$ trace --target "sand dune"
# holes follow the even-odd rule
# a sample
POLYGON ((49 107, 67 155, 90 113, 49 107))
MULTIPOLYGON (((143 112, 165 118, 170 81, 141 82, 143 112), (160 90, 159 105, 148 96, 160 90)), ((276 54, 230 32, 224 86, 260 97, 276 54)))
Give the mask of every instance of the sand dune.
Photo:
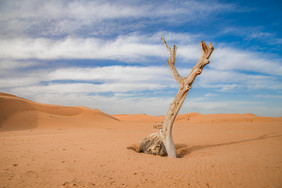
POLYGON ((258 122, 256 123, 263 122, 276 122, 281 123, 281 117, 268 117, 254 116, 256 115, 250 113, 246 114, 209 114, 205 115, 203 114, 193 113, 191 114, 187 114, 179 115, 179 116, 176 120, 176 122, 185 122, 189 121, 191 123, 238 123, 249 123, 258 122))
MULTIPOLYGON (((265 122, 269 122, 273 123, 274 122, 281 123, 282 117, 265 117, 257 116, 253 114, 249 113, 245 114, 201 114, 194 112, 190 113, 178 115, 175 121, 176 124, 201 124, 205 123, 210 124, 216 123, 214 124, 221 123, 249 123, 258 122, 256 123, 265 122)), ((164 116, 152 116, 145 114, 138 114, 130 115, 124 114, 122 115, 113 115, 113 117, 125 122, 149 122, 153 124, 156 123, 154 124, 162 123, 164 119, 164 116)))
POLYGON ((131 115, 124 114, 120 115, 114 115, 112 116, 122 121, 127 122, 141 122, 139 121, 144 122, 162 122, 164 118, 164 116, 152 116, 145 114, 135 114, 131 115))
POLYGON ((2 187, 153 187, 217 187, 221 188, 232 187, 282 187, 282 118, 260 117, 253 114, 208 114, 190 113, 179 115, 176 120, 173 130, 174 141, 180 158, 176 159, 142 154, 126 149, 129 145, 136 144, 147 135, 158 130, 153 129, 153 124, 162 122, 165 116, 152 116, 144 114, 126 115, 109 115, 96 109, 90 109, 86 107, 70 107, 37 103, 12 95, 0 93, 0 181, 2 187))
POLYGON ((2 93, 0 93, 0 112, 1 110, 0 119, 0 127, 4 129, 27 129, 39 127, 52 127, 79 126, 81 127, 94 125, 101 121, 107 122, 108 121, 119 121, 116 118, 101 111, 97 109, 90 109, 86 107, 69 107, 65 106, 44 104, 38 103, 22 98, 13 95, 2 93))

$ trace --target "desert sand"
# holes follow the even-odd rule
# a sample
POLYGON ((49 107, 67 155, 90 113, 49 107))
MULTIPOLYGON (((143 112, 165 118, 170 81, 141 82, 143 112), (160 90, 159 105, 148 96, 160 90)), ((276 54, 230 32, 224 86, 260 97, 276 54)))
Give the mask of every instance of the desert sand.
POLYGON ((150 133, 157 132, 152 126, 163 121, 164 116, 150 116, 145 114, 129 115, 109 115, 96 109, 91 109, 84 107, 71 107, 36 103, 10 94, 0 93, 0 183, 1 187, 127 187, 223 187, 282 187, 282 117, 261 117, 250 114, 213 114, 205 115, 197 113, 182 114, 178 116, 173 128, 174 141, 180 158, 172 158, 149 155, 136 152, 126 148, 137 143, 150 133))

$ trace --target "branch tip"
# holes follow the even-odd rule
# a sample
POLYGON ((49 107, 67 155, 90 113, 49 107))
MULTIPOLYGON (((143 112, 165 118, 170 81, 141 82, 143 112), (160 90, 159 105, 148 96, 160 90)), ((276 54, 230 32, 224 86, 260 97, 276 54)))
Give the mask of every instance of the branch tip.
POLYGON ((208 51, 208 48, 205 42, 202 40, 200 44, 201 44, 202 51, 205 53, 209 52, 208 51))
POLYGON ((211 48, 212 50, 213 46, 211 42, 209 44, 209 48, 211 48))
POLYGON ((161 39, 163 42, 165 46, 168 50, 170 53, 171 55, 172 52, 170 46, 169 48, 165 40, 161 34, 161 39))

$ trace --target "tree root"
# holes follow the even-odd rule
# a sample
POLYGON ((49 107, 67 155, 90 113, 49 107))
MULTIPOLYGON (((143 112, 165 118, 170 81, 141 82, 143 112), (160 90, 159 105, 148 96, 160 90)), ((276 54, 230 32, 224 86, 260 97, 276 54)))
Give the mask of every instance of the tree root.
POLYGON ((164 145, 162 140, 159 134, 157 133, 152 133, 143 139, 138 145, 134 145, 127 147, 127 149, 131 149, 139 153, 142 153, 155 155, 166 156, 167 154, 167 152, 164 145))

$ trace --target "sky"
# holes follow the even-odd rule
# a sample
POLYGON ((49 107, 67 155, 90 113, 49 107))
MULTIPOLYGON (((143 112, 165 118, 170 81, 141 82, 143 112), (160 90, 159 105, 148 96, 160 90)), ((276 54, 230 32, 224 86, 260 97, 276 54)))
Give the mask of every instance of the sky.
POLYGON ((282 13, 282 2, 278 0, 258 1, 198 1, 194 0, 180 1, 138 1, 124 0, 100 1, 50 0, 46 1, 34 0, 0 0, 0 92, 10 93, 36 102, 72 106, 85 106, 103 111, 110 114, 134 114, 145 113, 151 115, 165 115, 179 88, 178 84, 174 79, 167 64, 167 60, 170 55, 161 40, 162 34, 169 46, 177 45, 176 62, 176 68, 183 77, 187 77, 201 55, 200 41, 211 42, 215 49, 210 58, 210 62, 196 79, 181 109, 179 114, 194 112, 205 114, 226 113, 251 113, 261 116, 282 116, 282 27, 281 23, 282 13))

